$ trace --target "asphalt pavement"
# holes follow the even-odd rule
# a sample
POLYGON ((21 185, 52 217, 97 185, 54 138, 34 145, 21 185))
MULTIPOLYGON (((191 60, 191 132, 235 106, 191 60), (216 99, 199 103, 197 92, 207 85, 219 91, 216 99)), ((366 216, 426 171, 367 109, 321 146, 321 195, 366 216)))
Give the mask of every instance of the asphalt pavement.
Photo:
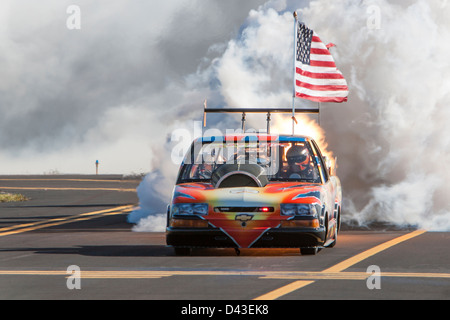
MULTIPOLYGON (((233 249, 196 249, 191 256, 182 257, 174 255, 172 248, 166 246, 164 232, 135 232, 125 218, 140 203, 135 191, 141 179, 124 179, 121 175, 95 176, 0 176, 0 192, 14 192, 24 194, 30 201, 0 204, 0 300, 21 299, 69 300, 73 299, 150 300, 156 301, 165 300, 180 301, 173 312, 183 315, 183 311, 196 312, 200 310, 186 309, 191 301, 190 307, 206 305, 206 301, 241 302, 247 309, 253 303, 262 307, 270 301, 325 300, 403 300, 450 300, 450 233, 433 233, 420 230, 372 229, 361 230, 347 229, 340 233, 336 248, 324 249, 315 256, 301 256, 298 249, 244 249, 238 257, 233 249)), ((224 304, 214 315, 227 315, 224 304)))

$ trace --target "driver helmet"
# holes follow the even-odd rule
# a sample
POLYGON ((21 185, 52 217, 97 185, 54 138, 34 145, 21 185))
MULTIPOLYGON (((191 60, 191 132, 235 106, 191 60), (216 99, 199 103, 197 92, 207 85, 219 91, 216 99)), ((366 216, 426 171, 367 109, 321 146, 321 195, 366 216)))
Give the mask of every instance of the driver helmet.
POLYGON ((286 155, 286 156, 289 166, 295 165, 299 166, 299 167, 302 171, 306 169, 309 163, 309 158, 310 158, 308 149, 306 147, 298 146, 292 146, 288 151, 286 155))

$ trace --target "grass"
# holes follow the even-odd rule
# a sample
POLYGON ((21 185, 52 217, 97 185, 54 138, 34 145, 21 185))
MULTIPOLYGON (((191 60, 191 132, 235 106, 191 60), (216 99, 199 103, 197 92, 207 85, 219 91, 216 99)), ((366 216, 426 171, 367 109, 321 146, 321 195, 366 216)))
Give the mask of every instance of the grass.
POLYGON ((1 192, 0 195, 0 203, 7 202, 17 202, 30 200, 28 198, 21 194, 17 194, 5 193, 1 192))

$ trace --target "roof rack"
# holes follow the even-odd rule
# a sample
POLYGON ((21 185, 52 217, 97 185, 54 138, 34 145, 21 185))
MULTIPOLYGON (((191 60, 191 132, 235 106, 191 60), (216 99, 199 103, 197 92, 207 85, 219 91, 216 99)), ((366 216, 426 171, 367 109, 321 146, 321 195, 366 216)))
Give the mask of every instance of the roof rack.
MULTIPOLYGON (((242 125, 242 131, 245 131, 246 114, 267 113, 267 133, 270 134, 270 129, 271 113, 280 113, 293 114, 292 119, 296 124, 295 114, 291 108, 207 108, 207 101, 205 100, 204 104, 203 125, 206 128, 206 113, 242 113, 242 120, 241 118, 242 125)), ((298 109, 294 112, 303 113, 320 114, 320 108, 309 108, 307 109, 298 109)))

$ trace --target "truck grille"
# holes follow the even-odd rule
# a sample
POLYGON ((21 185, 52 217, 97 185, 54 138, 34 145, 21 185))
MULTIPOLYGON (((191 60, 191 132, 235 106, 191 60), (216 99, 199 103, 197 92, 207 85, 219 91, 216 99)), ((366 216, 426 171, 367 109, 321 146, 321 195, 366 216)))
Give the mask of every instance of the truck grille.
POLYGON ((259 212, 263 213, 270 212, 274 212, 274 207, 232 207, 222 206, 220 207, 215 207, 214 210, 216 212, 226 213, 231 212, 244 212, 248 213, 249 212, 259 212))

